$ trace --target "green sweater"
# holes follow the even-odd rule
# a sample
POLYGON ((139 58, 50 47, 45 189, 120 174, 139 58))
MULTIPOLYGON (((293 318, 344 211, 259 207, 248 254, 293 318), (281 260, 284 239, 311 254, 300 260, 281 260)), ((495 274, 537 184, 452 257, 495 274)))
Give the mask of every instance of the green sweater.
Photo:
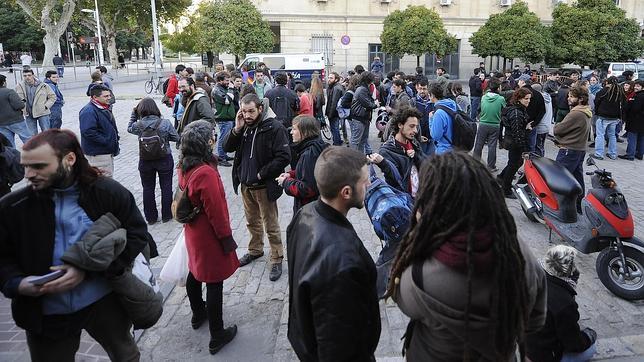
POLYGON ((500 123, 501 113, 502 108, 506 106, 505 98, 497 93, 491 92, 487 92, 482 98, 481 102, 480 111, 480 123, 483 123, 493 125, 497 125, 500 123))

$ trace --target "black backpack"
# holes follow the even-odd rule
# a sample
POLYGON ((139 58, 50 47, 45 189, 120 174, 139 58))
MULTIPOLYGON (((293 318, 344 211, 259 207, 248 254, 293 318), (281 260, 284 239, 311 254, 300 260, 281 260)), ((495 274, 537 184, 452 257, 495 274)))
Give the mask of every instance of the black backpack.
POLYGON ((163 94, 166 94, 169 84, 169 82, 170 78, 168 78, 163 82, 162 87, 163 94))
POLYGON ((21 181, 24 177, 24 169, 20 162, 20 151, 14 148, 3 145, 0 141, 0 183, 7 185, 12 185, 21 181))
POLYGON ((434 108, 443 110, 449 115, 452 121, 452 131, 453 139, 451 140, 446 137, 449 143, 457 150, 469 151, 473 149, 477 132, 477 122, 470 117, 467 113, 459 110, 455 112, 447 107, 440 105, 438 105, 434 108))
POLYGON ((154 125, 145 127, 139 137, 139 152, 141 160, 157 160, 164 157, 167 153, 165 146, 166 146, 164 141, 160 135, 158 129, 162 119, 159 119, 154 125))

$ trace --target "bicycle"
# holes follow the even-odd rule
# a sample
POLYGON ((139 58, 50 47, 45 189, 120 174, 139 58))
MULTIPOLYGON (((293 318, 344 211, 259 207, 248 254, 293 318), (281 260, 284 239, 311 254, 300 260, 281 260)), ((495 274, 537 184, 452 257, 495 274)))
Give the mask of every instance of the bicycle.
POLYGON ((150 79, 146 81, 144 86, 147 94, 151 94, 154 90, 157 94, 158 93, 162 90, 163 78, 162 76, 158 76, 158 80, 159 81, 155 82, 155 77, 153 74, 150 79))
POLYGON ((319 114, 317 118, 320 123, 320 130, 323 137, 327 140, 331 140, 332 136, 330 128, 327 122, 326 121, 324 116, 320 115, 319 114))

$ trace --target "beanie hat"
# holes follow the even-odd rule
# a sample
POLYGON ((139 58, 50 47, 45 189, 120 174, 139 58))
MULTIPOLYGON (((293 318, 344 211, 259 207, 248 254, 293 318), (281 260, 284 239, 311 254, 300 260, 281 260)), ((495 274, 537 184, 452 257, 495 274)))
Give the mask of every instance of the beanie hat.
POLYGON ((517 81, 521 81, 528 82, 531 80, 530 76, 527 74, 522 74, 517 80, 517 81))

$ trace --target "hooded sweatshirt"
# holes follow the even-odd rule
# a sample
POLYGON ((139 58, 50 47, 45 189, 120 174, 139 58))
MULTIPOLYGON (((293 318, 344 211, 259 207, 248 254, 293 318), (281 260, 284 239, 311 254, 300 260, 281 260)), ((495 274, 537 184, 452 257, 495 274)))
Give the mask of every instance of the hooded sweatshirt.
MULTIPOLYGON (((395 300, 402 312, 413 320, 418 321, 414 327, 410 346, 407 350, 407 361, 461 361, 463 357, 466 334, 472 361, 499 361, 493 349, 494 344, 492 339, 493 323, 489 316, 490 297, 494 286, 493 273, 473 273, 471 283, 472 288, 469 318, 469 330, 465 330, 465 310, 468 292, 467 273, 451 268, 432 257, 424 262, 422 269, 422 286, 417 285, 412 277, 412 266, 408 267, 401 276, 395 300)), ((527 246, 519 242, 525 261, 525 275, 528 288, 528 296, 526 333, 536 332, 545 324, 546 314, 546 275, 527 246)), ((514 361, 514 355, 506 357, 503 361, 514 361)))
POLYGON ((506 106, 505 98, 497 93, 489 91, 482 98, 481 102, 480 119, 480 123, 483 123, 491 125, 499 125, 501 116, 501 112, 502 108, 506 106))
POLYGON ((590 130, 590 118, 592 117, 592 113, 588 105, 576 105, 566 116, 562 121, 554 126, 554 134, 556 144, 563 148, 580 151, 586 151, 586 143, 590 130))
MULTIPOLYGON (((452 130, 452 120, 448 113, 441 109, 436 109, 433 116, 430 120, 430 127, 431 137, 436 143, 436 154, 442 154, 451 151, 453 147, 452 144, 453 135, 452 130)), ((435 102, 435 107, 442 106, 446 107, 456 112, 458 108, 454 100, 450 99, 442 99, 435 102)))

